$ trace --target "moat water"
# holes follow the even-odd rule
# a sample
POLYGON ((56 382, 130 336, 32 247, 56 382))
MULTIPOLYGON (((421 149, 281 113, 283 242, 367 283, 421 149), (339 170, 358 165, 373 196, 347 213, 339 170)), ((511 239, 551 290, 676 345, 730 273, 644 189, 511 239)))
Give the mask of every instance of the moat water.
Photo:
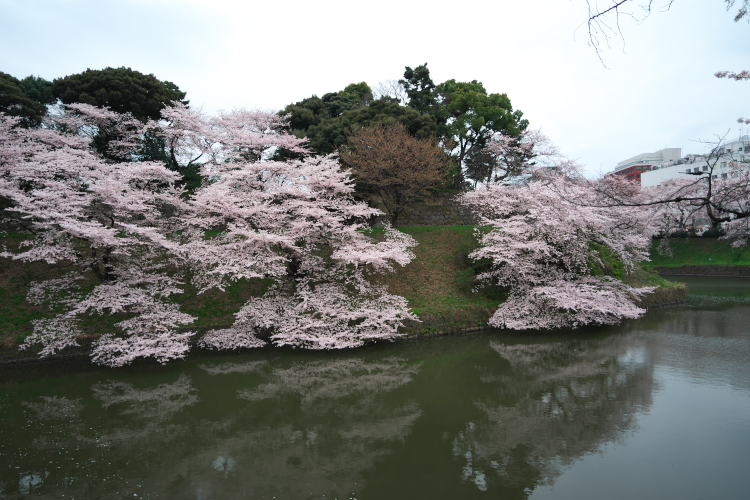
POLYGON ((87 362, 54 363, 0 368, 0 498, 131 499, 137 498, 222 499, 457 499, 461 498, 546 499, 748 499, 750 490, 750 278, 685 278, 691 291, 687 305, 650 311, 642 319, 617 326, 554 334, 498 332, 372 347, 346 352, 316 352, 270 349, 239 355, 199 355, 163 366, 147 363, 116 370, 93 367, 87 362))

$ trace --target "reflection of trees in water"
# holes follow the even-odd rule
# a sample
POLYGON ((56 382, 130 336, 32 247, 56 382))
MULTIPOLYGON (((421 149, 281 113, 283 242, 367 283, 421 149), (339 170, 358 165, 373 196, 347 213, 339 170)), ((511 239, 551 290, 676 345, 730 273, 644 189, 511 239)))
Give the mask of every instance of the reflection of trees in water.
POLYGON ((730 293, 723 295, 719 295, 692 293, 687 296, 687 306, 692 308, 705 309, 725 310, 735 306, 745 306, 750 305, 750 296, 746 294, 730 293))
POLYGON ((750 309, 746 307, 732 307, 724 310, 712 309, 699 309, 683 308, 671 310, 659 311, 660 314, 654 314, 650 322, 643 326, 652 329, 657 329, 661 332, 703 337, 743 337, 747 330, 747 325, 750 318, 750 309))
MULTIPOLYGON (((678 370, 686 376, 718 384, 728 384, 744 390, 750 388, 750 379, 747 375, 750 371, 750 337, 748 326, 750 322, 750 308, 744 305, 722 309, 704 308, 678 308, 655 311, 644 318, 650 321, 640 321, 637 326, 642 330, 655 364, 668 366, 678 370)), ((696 300, 711 297, 695 296, 696 300)))
POLYGON ((200 440, 206 444, 199 452, 187 454, 177 468, 177 475, 186 479, 169 494, 200 497, 234 497, 245 491, 254 495, 281 498, 347 498, 364 486, 362 472, 371 469, 379 457, 389 453, 393 442, 404 440, 421 412, 414 402, 404 401, 397 405, 385 403, 382 398, 386 394, 410 382, 419 369, 419 365, 408 364, 397 357, 367 361, 358 357, 320 361, 297 362, 289 366, 268 366, 263 375, 265 381, 255 387, 238 391, 238 397, 250 401, 249 413, 259 404, 279 406, 284 410, 273 411, 269 422, 251 426, 244 425, 245 414, 238 414, 207 426, 200 432, 200 440), (289 405, 300 405, 298 411, 289 411, 289 405))
POLYGON ((209 426, 201 428, 200 449, 184 455, 184 459, 158 473, 162 477, 176 478, 165 492, 174 497, 235 498, 246 492, 260 498, 348 498, 364 486, 363 472, 371 469, 379 458, 389 453, 393 442, 405 440, 420 412, 416 405, 407 403, 396 409, 372 402, 361 404, 344 419, 332 417, 333 423, 325 417, 313 420, 296 415, 276 425, 268 425, 251 429, 244 427, 239 421, 218 423, 219 430, 209 426))
MULTIPOLYGON (((76 417, 59 423, 58 437, 64 437, 67 449, 75 450, 75 463, 57 460, 49 468, 54 474, 48 478, 43 471, 26 472, 21 478, 29 491, 95 498, 101 496, 131 497, 145 493, 170 498, 240 498, 244 496, 346 498, 363 487, 363 472, 371 469, 379 458, 391 452, 393 442, 404 441, 421 413, 415 402, 391 393, 410 382, 420 366, 394 357, 369 361, 358 358, 322 360, 282 365, 273 362, 217 363, 197 367, 209 375, 210 388, 237 383, 239 399, 226 402, 228 410, 215 419, 216 408, 209 408, 201 399, 209 399, 209 392, 199 392, 189 375, 182 374, 173 382, 145 387, 114 380, 94 384, 91 390, 98 404, 83 406, 81 400, 46 397, 27 403, 36 413, 53 416, 63 410, 76 417), (252 374, 252 377, 226 377, 222 374, 252 374), (263 379, 257 387, 241 388, 242 384, 258 384, 258 377, 263 379)), ((40 463, 51 461, 40 457, 40 463)))
POLYGON ((96 384, 91 388, 95 398, 102 401, 102 407, 107 408, 113 405, 123 405, 118 413, 122 415, 131 415, 141 419, 168 420, 173 414, 182 410, 187 406, 192 406, 198 402, 197 392, 192 386, 190 378, 183 373, 174 383, 164 383, 152 388, 137 388, 130 384, 118 381, 110 381, 103 383, 96 384))
POLYGON ((83 405, 80 398, 70 400, 63 397, 49 396, 40 396, 41 401, 31 402, 23 402, 22 405, 31 409, 36 413, 37 418, 43 419, 62 420, 78 419, 80 413, 83 409, 83 405))
POLYGON ((518 496, 527 496, 535 487, 550 484, 560 475, 563 469, 584 455, 595 452, 605 443, 619 441, 636 426, 635 415, 651 405, 654 387, 653 368, 645 348, 636 341, 635 335, 621 336, 617 335, 598 340, 557 342, 553 344, 511 345, 491 341, 491 345, 513 368, 497 375, 486 369, 481 371, 481 380, 497 385, 499 400, 475 402, 484 418, 468 424, 453 440, 453 453, 464 463, 463 480, 472 482, 482 491, 495 487, 514 490, 518 496))
POLYGON ((367 362, 359 358, 354 358, 298 363, 288 368, 278 367, 271 370, 266 382, 255 388, 238 392, 238 397, 252 401, 256 401, 288 395, 296 395, 304 405, 309 405, 318 400, 341 398, 360 393, 378 393, 389 392, 411 381, 411 376, 419 371, 419 364, 406 364, 400 359, 391 357, 375 361, 367 362))
MULTIPOLYGON (((74 442, 70 434, 80 434, 83 430, 83 423, 80 415, 84 408, 81 398, 71 399, 55 396, 41 396, 33 401, 22 402, 21 406, 31 409, 35 418, 26 419, 26 425, 36 430, 31 443, 30 449, 23 450, 22 455, 34 457, 45 456, 43 460, 34 460, 35 464, 32 468, 19 467, 17 482, 8 484, 0 480, 0 498, 15 498, 10 494, 14 491, 23 496, 34 495, 38 493, 55 469, 52 461, 46 459, 47 457, 64 454, 64 458, 70 458, 65 446, 74 442)), ((4 436, 4 448, 13 446, 9 439, 4 436)), ((4 454, 0 452, 0 457, 5 458, 4 454)))
POLYGON ((263 360, 258 361, 250 361, 241 363, 231 362, 212 364, 202 364, 198 367, 211 375, 221 375, 235 373, 244 374, 258 372, 267 367, 269 361, 263 360))
POLYGON ((25 449, 42 468, 26 469, 20 465, 18 484, 0 492, 13 499, 15 495, 39 494, 57 498, 63 495, 67 497, 96 498, 102 496, 131 496, 144 491, 136 485, 142 482, 138 474, 129 477, 127 473, 142 465, 137 457, 164 453, 164 446, 186 437, 187 427, 167 422, 171 417, 198 402, 198 397, 189 377, 183 373, 175 382, 140 388, 125 382, 113 380, 94 384, 91 388, 94 398, 101 401, 101 406, 89 400, 87 406, 82 398, 71 399, 55 396, 44 396, 20 404, 32 410, 37 420, 29 422, 36 432, 21 436, 31 442, 18 448, 25 449), (103 410, 105 414, 98 418, 94 416, 103 410))

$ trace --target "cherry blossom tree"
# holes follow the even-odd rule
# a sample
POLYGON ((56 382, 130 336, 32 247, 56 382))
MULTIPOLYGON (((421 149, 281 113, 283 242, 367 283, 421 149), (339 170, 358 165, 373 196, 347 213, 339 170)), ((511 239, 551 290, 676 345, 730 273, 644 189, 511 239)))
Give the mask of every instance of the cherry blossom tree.
MULTIPOLYGON (((731 240, 734 247, 746 246, 750 240, 750 170, 744 150, 729 151, 723 144, 723 136, 707 144, 711 150, 703 157, 705 169, 685 174, 684 177, 663 182, 659 186, 642 188, 617 176, 609 176, 587 182, 589 189, 597 195, 590 201, 600 207, 627 210, 647 211, 651 218, 658 221, 658 232, 667 238, 673 233, 692 229, 693 223, 697 218, 707 220, 713 228, 721 228, 725 231, 724 239, 731 240)), ((668 245, 665 238, 659 248, 668 253, 668 245)))
POLYGON ((525 129, 516 136, 499 133, 494 134, 485 145, 469 152, 467 160, 467 177, 475 181, 475 189, 478 182, 489 184, 493 182, 521 182, 528 181, 533 172, 541 168, 556 168, 564 159, 559 151, 552 141, 538 129, 525 129))
POLYGON ((51 117, 44 128, 20 129, 15 119, 0 114, 0 195, 9 207, 2 213, 4 225, 10 224, 31 236, 17 252, 3 251, 2 256, 25 262, 44 260, 49 264, 64 263, 72 270, 63 277, 32 285, 28 301, 56 306, 64 311, 54 317, 33 320, 33 332, 21 347, 42 344, 41 356, 47 356, 74 344, 82 333, 78 326, 81 316, 88 314, 122 314, 124 319, 115 325, 119 335, 105 334, 95 341, 92 356, 95 362, 115 366, 127 363, 136 357, 153 357, 162 362, 183 356, 188 349, 187 340, 191 333, 175 333, 176 327, 193 322, 193 318, 181 312, 169 297, 181 291, 179 277, 167 272, 175 244, 170 235, 181 229, 180 218, 162 216, 165 205, 178 211, 184 208, 180 190, 173 188, 177 175, 158 163, 137 161, 131 154, 141 132, 136 121, 129 116, 81 104, 69 106, 62 115, 51 117), (106 151, 97 153, 91 139, 104 127, 111 132, 106 151), (79 284, 93 275, 98 283, 85 293, 79 284), (125 161, 111 161, 114 156, 125 161))
POLYGON ((302 154, 308 153, 301 140, 281 131, 284 117, 259 111, 235 111, 210 119, 201 116, 199 111, 176 107, 170 111, 172 123, 187 123, 191 126, 170 132, 183 144, 181 155, 202 158, 203 175, 208 179, 189 202, 191 211, 181 242, 181 254, 189 264, 194 281, 201 290, 224 287, 228 282, 244 278, 266 278, 274 281, 265 295, 251 300, 242 308, 233 327, 209 332, 200 339, 200 346, 221 349, 261 346, 266 343, 258 337, 269 336, 274 344, 319 349, 355 347, 369 340, 394 338, 405 320, 416 320, 403 297, 388 294, 384 287, 374 284, 368 277, 374 273, 393 270, 393 264, 404 265, 414 258, 409 248, 417 244, 411 237, 387 227, 380 242, 366 234, 366 220, 381 213, 353 200, 353 180, 332 157, 308 157, 286 161, 269 160, 276 147, 302 154), (219 231, 217 235, 205 238, 206 231, 219 231))
POLYGON ((23 347, 42 343, 42 357, 77 343, 79 318, 85 314, 122 314, 124 319, 115 325, 118 332, 106 334, 94 342, 93 361, 117 367, 149 355, 162 362, 185 356, 192 333, 177 330, 195 319, 181 312, 170 297, 181 292, 183 272, 203 291, 243 278, 269 278, 275 282, 266 295, 252 300, 239 312, 233 328, 209 332, 199 343, 212 348, 256 347, 265 344, 256 334, 270 334, 274 344, 316 348, 351 348, 372 339, 393 339, 405 320, 416 320, 403 297, 394 296, 368 279, 371 274, 392 270, 394 264, 404 265, 414 257, 409 248, 417 243, 410 237, 387 227, 379 241, 365 234, 365 220, 380 213, 352 200, 352 180, 331 157, 309 158, 285 162, 268 160, 277 147, 305 155, 304 141, 282 131, 286 118, 264 111, 234 110, 211 118, 178 104, 163 111, 164 120, 141 125, 131 117, 84 105, 72 105, 41 129, 24 130, 11 118, 0 118, 0 196, 8 200, 15 224, 33 236, 19 253, 4 251, 3 256, 23 261, 71 262, 74 271, 61 278, 33 285, 28 300, 64 308, 56 317, 37 320, 23 347), (157 162, 138 161, 139 142, 147 132, 166 139, 177 161, 199 166, 206 182, 190 198, 174 186, 180 175, 157 162), (84 293, 78 283, 93 273, 100 283, 84 293), (109 132, 105 150, 91 143, 105 127, 109 132))
POLYGON ((635 318, 646 312, 634 304, 635 299, 653 289, 647 288, 635 289, 612 277, 594 275, 592 267, 603 264, 598 250, 603 248, 615 256, 630 270, 636 263, 647 258, 651 235, 655 230, 650 219, 614 208, 597 206, 594 198, 598 195, 584 183, 563 175, 546 175, 543 180, 523 186, 492 184, 478 190, 460 195, 459 201, 474 212, 480 221, 477 235, 481 247, 469 256, 475 259, 489 259, 492 268, 476 277, 480 284, 496 284, 510 289, 508 299, 500 306, 489 322, 494 327, 517 329, 544 329, 582 326, 588 324, 614 324, 625 318, 635 318))

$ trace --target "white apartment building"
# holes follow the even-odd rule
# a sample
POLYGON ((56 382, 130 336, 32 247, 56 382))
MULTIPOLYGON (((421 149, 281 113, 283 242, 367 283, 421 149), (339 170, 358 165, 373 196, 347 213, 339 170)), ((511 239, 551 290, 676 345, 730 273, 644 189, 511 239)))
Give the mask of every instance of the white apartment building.
POLYGON ((681 148, 666 148, 652 153, 643 153, 635 156, 623 161, 619 162, 614 170, 616 172, 627 168, 631 166, 640 165, 658 165, 669 162, 679 160, 681 157, 681 148))
POLYGON ((750 136, 746 135, 724 144, 716 149, 713 155, 689 154, 682 157, 680 148, 666 148, 654 153, 643 153, 618 163, 614 171, 607 175, 623 175, 629 180, 636 181, 643 187, 654 187, 670 179, 693 177, 694 174, 710 171, 709 161, 716 164, 713 171, 713 177, 717 179, 728 176, 727 164, 732 160, 746 163, 750 163, 750 136))
POLYGON ((606 175, 615 175, 623 177, 629 181, 634 181, 641 185, 641 177, 643 173, 652 170, 655 165, 659 165, 679 160, 681 156, 681 148, 666 148, 653 153, 643 153, 623 161, 619 162, 614 171, 606 175))
POLYGON ((709 162, 715 165, 712 175, 714 179, 725 178, 729 173, 727 166, 731 160, 750 164, 750 136, 745 135, 733 141, 724 144, 717 148, 713 155, 705 154, 706 155, 691 154, 677 160, 656 165, 649 171, 641 174, 641 187, 654 187, 665 181, 678 178, 692 177, 696 174, 709 171, 710 167, 709 162))

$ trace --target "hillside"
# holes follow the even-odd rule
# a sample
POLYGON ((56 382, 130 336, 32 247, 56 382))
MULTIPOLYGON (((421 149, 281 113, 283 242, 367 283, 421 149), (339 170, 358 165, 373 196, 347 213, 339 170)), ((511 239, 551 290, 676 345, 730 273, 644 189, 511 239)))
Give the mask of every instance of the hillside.
MULTIPOLYGON (((389 292, 407 297, 410 305, 420 318, 421 322, 409 325, 408 335, 418 335, 459 330, 486 325, 497 306, 505 297, 506 291, 494 287, 474 291, 474 276, 482 270, 482 264, 470 261, 467 256, 476 246, 473 226, 456 226, 451 227, 403 227, 399 229, 413 236, 419 244, 414 250, 416 259, 406 266, 397 268, 395 273, 380 276, 377 280, 389 286, 389 292)), ((22 263, 0 258, 0 344, 10 349, 21 342, 32 331, 32 319, 52 316, 48 310, 26 302, 26 293, 31 282, 62 276, 66 269, 41 263, 22 263)), ((242 280, 228 287, 226 292, 214 290, 199 295, 194 287, 186 286, 185 293, 175 299, 181 304, 183 311, 198 318, 195 324, 199 329, 232 323, 234 314, 250 297, 262 295, 268 283, 261 280, 242 280)), ((665 280, 649 269, 639 269, 633 274, 625 275, 618 262, 604 256, 604 266, 594 273, 615 276, 634 286, 660 286, 659 293, 646 298, 643 305, 648 307, 684 299, 684 286, 665 280)), ((81 325, 86 334, 93 337, 112 328, 112 324, 125 318, 90 316, 81 325)), ((8 236, 0 242, 10 248, 17 246, 24 238, 19 236, 8 236)), ((80 284, 83 291, 92 286, 93 282, 80 284)))

